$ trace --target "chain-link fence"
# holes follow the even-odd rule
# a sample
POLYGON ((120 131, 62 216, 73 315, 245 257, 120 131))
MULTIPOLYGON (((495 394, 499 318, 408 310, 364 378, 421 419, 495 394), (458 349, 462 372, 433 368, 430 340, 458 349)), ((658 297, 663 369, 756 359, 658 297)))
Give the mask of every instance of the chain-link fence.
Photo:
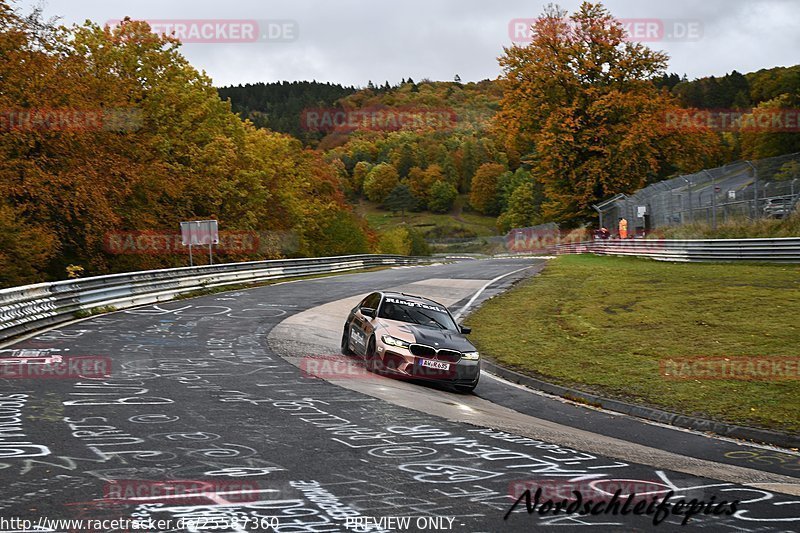
POLYGON ((619 220, 624 217, 628 223, 628 235, 634 235, 661 227, 678 225, 695 222, 704 222, 714 227, 719 223, 734 219, 783 218, 797 209, 800 196, 800 152, 776 157, 752 161, 741 161, 656 183, 629 195, 620 195, 594 206, 600 215, 600 224, 616 235, 619 220))

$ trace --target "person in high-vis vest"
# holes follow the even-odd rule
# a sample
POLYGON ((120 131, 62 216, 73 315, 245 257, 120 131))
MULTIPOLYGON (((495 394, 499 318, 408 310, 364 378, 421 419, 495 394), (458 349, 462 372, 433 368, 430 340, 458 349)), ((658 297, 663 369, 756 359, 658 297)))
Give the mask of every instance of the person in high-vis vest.
POLYGON ((624 218, 620 218, 619 221, 618 229, 619 233, 619 238, 622 239, 627 239, 628 235, 628 230, 627 232, 628 225, 628 221, 624 218))

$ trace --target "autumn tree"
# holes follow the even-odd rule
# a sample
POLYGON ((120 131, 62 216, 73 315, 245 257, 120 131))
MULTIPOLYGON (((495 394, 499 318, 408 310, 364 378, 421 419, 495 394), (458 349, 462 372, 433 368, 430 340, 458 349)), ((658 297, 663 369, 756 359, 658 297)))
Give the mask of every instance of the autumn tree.
POLYGON ((602 5, 585 2, 572 16, 551 4, 533 26, 533 38, 529 45, 508 47, 501 58, 503 97, 495 123, 495 133, 502 138, 510 159, 517 158, 532 165, 536 176, 542 182, 546 198, 543 208, 544 218, 568 222, 593 217, 590 205, 615 193, 630 192, 676 169, 693 170, 701 167, 716 151, 716 138, 708 132, 685 132, 667 129, 664 114, 678 103, 665 91, 656 88, 651 79, 664 73, 668 56, 626 39, 626 31, 602 5))
POLYGON ((354 165, 351 181, 351 186, 356 193, 362 193, 364 182, 372 167, 368 162, 360 161, 354 165))
POLYGON ((422 235, 417 231, 412 228, 403 225, 388 230, 379 236, 378 248, 381 253, 390 254, 419 256, 430 254, 430 250, 422 235))
POLYGON ((42 269, 57 251, 55 237, 44 227, 33 225, 22 219, 20 213, 10 206, 0 203, 0 286, 19 285, 39 281, 44 273, 42 269))
POLYGON ((786 181, 796 179, 800 179, 800 161, 795 160, 791 160, 782 164, 779 168, 777 172, 773 175, 773 179, 777 181, 786 181))
POLYGON ((428 127, 404 129, 399 131, 376 131, 358 130, 348 135, 346 142, 330 145, 327 156, 341 159, 351 173, 358 162, 373 164, 388 162, 396 167, 400 179, 407 179, 413 194, 419 200, 418 209, 426 209, 427 194, 432 184, 441 179, 453 184, 463 193, 469 193, 469 182, 479 166, 487 161, 507 165, 508 158, 493 136, 488 135, 489 119, 494 113, 501 95, 498 82, 486 80, 478 83, 424 82, 419 84, 418 91, 413 91, 411 84, 407 83, 385 92, 359 91, 342 99, 341 105, 347 109, 370 108, 428 108, 453 110, 458 122, 456 128, 434 128, 428 127))
POLYGON ((447 181, 446 175, 444 173, 442 166, 434 163, 428 166, 425 170, 425 174, 427 183, 432 184, 438 181, 447 181))
POLYGON ((314 237, 312 244, 313 255, 328 256, 370 253, 370 248, 365 229, 352 213, 342 210, 333 210, 329 217, 322 219, 318 232, 314 237))
POLYGON ((410 169, 416 165, 416 159, 413 147, 408 143, 404 143, 398 151, 395 158, 396 160, 395 164, 400 178, 406 178, 410 169))
POLYGON ((426 209, 428 205, 430 187, 436 179, 441 179, 441 171, 434 167, 431 171, 430 167, 424 170, 419 167, 413 167, 409 172, 407 181, 411 192, 416 200, 420 209, 426 209))
POLYGON ((460 179, 458 187, 461 192, 468 192, 471 188, 471 181, 477 170, 479 164, 474 141, 471 139, 467 139, 461 144, 460 151, 460 179))
POLYGON ((535 184, 531 181, 523 183, 513 190, 508 200, 508 209, 497 219, 497 227, 503 234, 513 228, 526 227, 540 223, 540 212, 541 198, 538 192, 535 184))
POLYGON ((403 227, 397 227, 389 230, 380 235, 379 240, 378 249, 380 253, 399 255, 411 255, 411 240, 407 229, 403 227))
POLYGON ((752 109, 750 113, 742 117, 742 124, 757 126, 744 127, 740 134, 742 157, 750 159, 758 159, 793 153, 800 152, 800 133, 789 131, 762 131, 757 124, 772 124, 773 119, 776 115, 785 117, 800 106, 800 90, 794 94, 783 94, 770 100, 761 103, 752 109))
MULTIPOLYGON (((0 283, 63 277, 66 264, 82 267, 87 275, 185 264, 185 258, 175 254, 114 255, 104 248, 106 237, 120 231, 153 231, 166 234, 177 232, 181 220, 210 217, 219 220, 221 229, 293 234, 296 242, 291 254, 302 255, 364 251, 369 244, 364 226, 353 217, 342 192, 342 166, 327 163, 320 153, 304 149, 299 140, 244 123, 218 95, 209 77, 193 68, 180 53, 180 44, 175 39, 154 34, 145 22, 125 20, 115 28, 102 28, 90 22, 69 28, 54 27, 34 17, 19 17, 0 0, 0 109, 20 116, 52 109, 85 122, 66 127, 58 120, 35 127, 21 126, 0 130, 0 228, 4 238, 0 255, 0 283)), ((265 259, 264 253, 254 250, 251 259, 265 259)))
POLYGON ((372 168, 366 178, 363 187, 364 193, 370 201, 377 202, 383 202, 389 194, 399 183, 398 174, 394 166, 388 163, 382 163, 372 168))
POLYGON ((520 166, 514 173, 506 172, 500 176, 497 187, 498 191, 498 199, 500 211, 505 211, 508 207, 510 197, 515 190, 522 185, 528 183, 534 183, 534 179, 530 172, 520 166))
POLYGON ((457 196, 458 192, 453 184, 442 180, 433 183, 429 192, 428 208, 434 213, 445 213, 450 211, 457 196))
POLYGON ((500 198, 498 185, 502 175, 507 172, 506 166, 496 163, 485 163, 478 168, 475 176, 471 179, 472 185, 470 196, 470 203, 473 208, 480 213, 492 216, 497 216, 500 212, 500 198))
POLYGON ((346 166, 341 159, 335 158, 328 162, 335 174, 340 187, 344 189, 348 196, 353 196, 356 192, 352 186, 352 179, 347 171, 346 166))
POLYGON ((459 178, 458 171, 456 167, 452 156, 448 152, 445 156, 444 160, 442 164, 442 171, 446 180, 452 184, 458 186, 459 182, 459 178))

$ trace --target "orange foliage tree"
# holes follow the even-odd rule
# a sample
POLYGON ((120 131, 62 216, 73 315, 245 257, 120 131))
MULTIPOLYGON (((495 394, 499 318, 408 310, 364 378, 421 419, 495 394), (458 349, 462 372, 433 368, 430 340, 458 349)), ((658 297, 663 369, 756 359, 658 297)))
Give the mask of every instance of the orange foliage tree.
POLYGON ((718 149, 717 136, 707 131, 684 132, 667 128, 665 114, 678 103, 667 93, 659 91, 650 80, 664 72, 668 57, 639 43, 628 42, 622 25, 601 5, 586 2, 571 16, 556 6, 549 6, 533 26, 533 40, 528 46, 510 46, 499 60, 503 70, 501 81, 504 93, 495 122, 495 133, 503 139, 509 159, 530 163, 534 176, 542 183, 546 199, 542 206, 544 219, 569 222, 589 219, 593 214, 589 205, 613 194, 630 192, 677 170, 694 170, 713 159, 718 149))
POLYGON ((0 129, 0 226, 8 230, 4 239, 31 240, 28 250, 17 241, 4 243, 2 258, 7 263, 23 261, 31 265, 25 272, 0 265, 0 278, 5 285, 50 277, 63 277, 66 264, 82 265, 88 274, 186 264, 186 258, 173 254, 113 255, 103 246, 108 235, 121 231, 177 232, 181 219, 218 218, 221 230, 240 230, 267 235, 278 233, 294 235, 291 249, 256 249, 234 259, 369 251, 369 240, 362 223, 354 218, 343 196, 344 168, 326 163, 320 154, 306 149, 295 138, 255 128, 232 113, 230 103, 219 98, 210 78, 194 69, 179 52, 179 41, 154 34, 146 23, 125 20, 116 28, 103 28, 91 23, 64 29, 17 15, 4 0, 0 2, 0 108, 6 115, 0 129), (60 117, 72 117, 73 122, 57 120, 26 122, 25 116, 44 116, 53 111, 60 117))
POLYGON ((500 212, 500 185, 501 177, 508 171, 504 165, 496 163, 485 163, 479 167, 472 180, 470 196, 470 203, 474 209, 483 214, 497 216, 500 212))

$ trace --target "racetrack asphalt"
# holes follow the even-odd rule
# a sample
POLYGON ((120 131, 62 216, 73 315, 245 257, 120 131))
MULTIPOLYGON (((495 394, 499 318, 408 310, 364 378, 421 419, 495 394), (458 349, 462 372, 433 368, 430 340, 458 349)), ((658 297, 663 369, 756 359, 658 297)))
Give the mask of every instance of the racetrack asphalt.
POLYGON ((796 489, 798 472, 773 457, 794 454, 660 426, 547 397, 484 375, 474 395, 459 395, 438 387, 383 378, 366 372, 319 380, 305 370, 312 358, 336 353, 335 327, 344 325, 341 310, 372 290, 409 286, 458 310, 489 280, 524 267, 533 267, 505 277, 484 291, 487 297, 536 270, 541 259, 496 259, 387 270, 291 282, 116 312, 43 332, 5 349, 36 349, 65 358, 83 356, 110 361, 111 376, 92 379, 33 376, 0 380, 0 483, 4 486, 0 518, 125 518, 173 520, 160 530, 209 530, 212 519, 225 530, 290 531, 526 531, 601 526, 603 531, 651 531, 654 515, 525 513, 524 504, 503 519, 523 487, 542 488, 544 496, 562 496, 578 489, 585 499, 609 499, 616 488, 648 500, 673 490, 672 500, 739 501, 734 514, 699 514, 682 527, 683 514, 669 514, 657 528, 661 531, 701 528, 714 531, 793 531, 800 527, 796 489), (201 495, 178 490, 190 482, 207 487, 201 495), (409 523, 388 520, 406 517, 409 523))

